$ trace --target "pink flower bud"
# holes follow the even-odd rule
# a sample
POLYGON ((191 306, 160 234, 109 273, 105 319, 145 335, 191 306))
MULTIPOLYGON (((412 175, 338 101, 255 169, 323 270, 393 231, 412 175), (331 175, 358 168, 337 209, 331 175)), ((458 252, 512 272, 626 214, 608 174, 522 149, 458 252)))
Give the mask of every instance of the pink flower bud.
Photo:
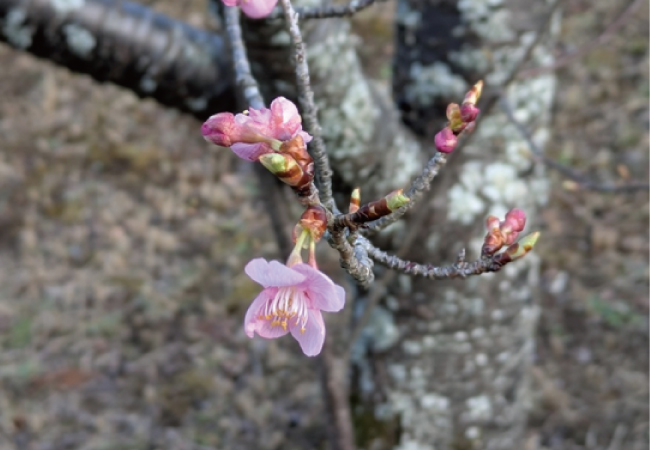
POLYGON ((519 232, 513 231, 509 232, 511 233, 503 233, 504 237, 504 245, 509 245, 515 242, 519 235, 519 232))
POLYGON ((457 137, 450 128, 446 127, 436 134, 434 140, 435 145, 438 151, 444 153, 451 153, 457 145, 457 137))
POLYGON ((526 217, 525 212, 517 208, 513 208, 507 213, 505 218, 505 222, 508 223, 513 231, 518 232, 523 231, 526 223, 526 217))
POLYGON ((460 108, 460 113, 462 121, 466 123, 473 122, 477 117, 480 111, 476 106, 470 103, 464 103, 460 108))
POLYGON ((234 141, 233 141, 232 137, 237 135, 241 126, 235 122, 234 114, 227 112, 212 115, 201 127, 201 132, 205 140, 224 147, 230 147, 234 141))

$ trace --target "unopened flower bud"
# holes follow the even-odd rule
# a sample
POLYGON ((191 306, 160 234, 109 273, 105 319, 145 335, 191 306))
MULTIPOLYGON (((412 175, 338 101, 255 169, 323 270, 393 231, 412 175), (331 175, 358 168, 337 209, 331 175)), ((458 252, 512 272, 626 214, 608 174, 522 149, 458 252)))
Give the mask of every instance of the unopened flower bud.
POLYGON ((310 205, 303 213, 299 222, 294 229, 294 236, 298 236, 300 232, 304 229, 308 230, 314 242, 319 241, 327 228, 327 216, 325 208, 319 205, 310 205))
POLYGON ((508 255, 511 261, 514 261, 521 258, 531 251, 534 247, 540 235, 540 232, 535 232, 528 235, 523 238, 518 242, 508 247, 504 253, 508 255))
POLYGON ((498 251, 503 247, 505 239, 503 235, 499 229, 497 228, 491 230, 486 234, 481 251, 482 256, 487 256, 492 255, 498 251))
POLYGON ((399 189, 392 192, 385 197, 387 206, 390 211, 393 212, 410 202, 410 199, 403 194, 403 189, 399 189))
POLYGON ((526 217, 525 212, 517 208, 513 208, 506 214, 505 221, 507 223, 511 226, 512 230, 518 232, 523 231, 526 223, 526 217))
POLYGON ((259 157, 259 161, 272 173, 282 181, 290 186, 294 187, 299 185, 303 178, 303 170, 291 156, 285 154, 275 153, 267 153, 259 157))
POLYGON ((201 127, 201 132, 205 140, 207 141, 223 147, 229 147, 238 140, 232 138, 237 135, 240 130, 241 126, 235 122, 235 118, 233 114, 228 112, 223 112, 211 116, 201 127))
POLYGON ((500 225, 500 220, 495 216, 492 215, 488 216, 485 223, 486 224, 486 228, 489 232, 495 229, 498 229, 500 225))
POLYGON ((460 133, 466 125, 462 119, 460 106, 456 103, 452 103, 447 106, 446 115, 449 122, 447 126, 456 133, 460 133))
POLYGON ((361 200, 360 197, 360 187, 359 189, 358 187, 353 190, 351 195, 349 209, 349 213, 353 213, 359 210, 361 200))
POLYGON ((462 122, 467 123, 475 121, 480 111, 476 106, 470 103, 464 103, 460 109, 460 113, 462 122))
POLYGON ((483 81, 481 80, 475 84, 467 93, 464 98, 463 104, 467 104, 476 105, 476 104, 480 98, 482 91, 483 85, 483 81))
POLYGON ((457 145, 458 139, 451 129, 446 127, 436 134, 434 140, 435 145, 438 151, 444 153, 451 153, 457 145))
POLYGON ((313 163, 313 159, 307 151, 305 143, 303 137, 299 134, 298 134, 290 140, 282 143, 280 150, 281 153, 285 153, 289 155, 294 158, 297 163, 304 169, 311 163, 313 163))

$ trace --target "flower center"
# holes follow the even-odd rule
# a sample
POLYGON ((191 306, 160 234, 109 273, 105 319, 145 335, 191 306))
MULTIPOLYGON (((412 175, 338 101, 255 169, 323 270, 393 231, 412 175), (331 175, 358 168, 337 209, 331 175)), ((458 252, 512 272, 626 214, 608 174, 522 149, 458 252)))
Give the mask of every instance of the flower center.
POLYGON ((286 331, 288 326, 292 324, 296 326, 300 325, 301 334, 305 332, 305 328, 308 318, 306 303, 301 293, 296 291, 295 287, 280 287, 273 299, 265 304, 263 311, 261 311, 260 318, 270 321, 271 326, 280 326, 286 331))

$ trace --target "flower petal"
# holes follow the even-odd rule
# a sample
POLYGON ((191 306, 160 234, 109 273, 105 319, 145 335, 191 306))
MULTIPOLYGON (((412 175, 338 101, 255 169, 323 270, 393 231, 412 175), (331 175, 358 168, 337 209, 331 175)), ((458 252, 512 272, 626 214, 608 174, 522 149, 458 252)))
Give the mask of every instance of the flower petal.
POLYGON ((304 333, 301 330, 301 326, 293 324, 290 327, 292 336, 297 340, 303 352, 307 356, 316 356, 321 352, 325 337, 325 325, 320 311, 316 310, 308 310, 308 320, 306 324, 304 333))
POLYGON ((260 142, 251 144, 238 142, 232 144, 230 148, 239 158, 250 161, 258 161, 260 156, 267 153, 271 153, 272 149, 266 143, 260 142))
POLYGON ((272 300, 277 292, 277 288, 272 287, 266 288, 253 300, 246 313, 244 323, 245 333, 252 338, 255 331, 259 328, 262 321, 264 320, 257 318, 260 314, 261 310, 268 301, 272 300))
POLYGON ((266 288, 270 286, 280 287, 296 285, 301 283, 306 279, 304 275, 276 261, 267 262, 264 258, 257 258, 250 261, 244 269, 246 274, 254 281, 260 284, 266 288))
POLYGON ((343 288, 335 284, 328 276, 306 264, 297 264, 291 267, 293 270, 302 274, 306 277, 305 281, 301 283, 299 287, 304 289, 307 295, 311 301, 310 308, 331 312, 339 311, 344 307, 345 301, 345 292, 343 288))
POLYGON ((242 10, 248 17, 253 18, 262 18, 268 16, 272 11, 277 3, 277 0, 243 0, 239 3, 242 10))
POLYGON ((262 337, 266 339, 272 339, 280 337, 285 335, 290 331, 278 325, 274 326, 271 325, 270 321, 266 320, 261 320, 256 323, 256 327, 255 331, 262 337))

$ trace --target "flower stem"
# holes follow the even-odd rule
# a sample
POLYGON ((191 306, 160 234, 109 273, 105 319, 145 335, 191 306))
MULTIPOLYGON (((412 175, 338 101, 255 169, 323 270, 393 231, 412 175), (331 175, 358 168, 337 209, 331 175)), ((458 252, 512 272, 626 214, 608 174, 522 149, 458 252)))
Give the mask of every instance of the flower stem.
POLYGON ((301 233, 297 238, 295 246, 288 258, 286 266, 290 267, 296 264, 303 262, 301 254, 302 249, 306 239, 309 235, 309 231, 304 227, 301 233))

